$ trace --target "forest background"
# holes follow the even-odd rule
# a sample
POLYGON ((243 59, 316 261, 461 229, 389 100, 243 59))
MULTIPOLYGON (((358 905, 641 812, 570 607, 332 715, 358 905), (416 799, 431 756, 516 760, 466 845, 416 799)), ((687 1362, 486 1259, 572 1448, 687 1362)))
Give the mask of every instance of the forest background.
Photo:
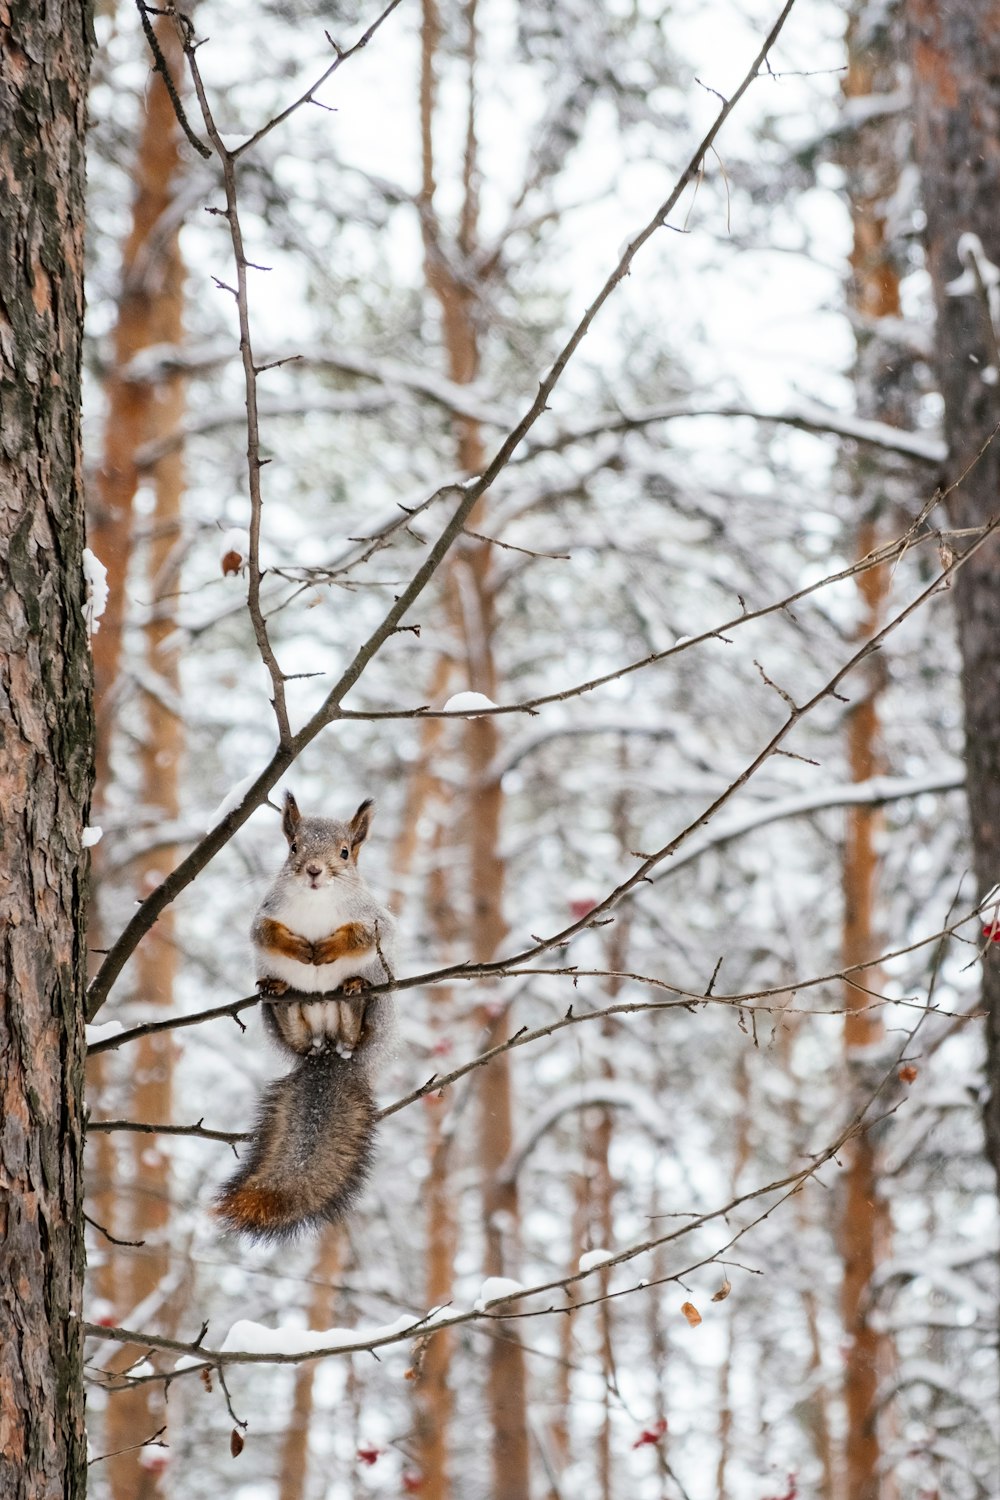
POLYGON ((368 1495, 619 1500, 994 1500, 997 1468, 997 1106, 984 1066, 1000 1035, 994 945, 1000 694, 996 549, 1000 294, 1000 30, 977 4, 708 4, 394 0, 387 8, 204 0, 186 11, 100 4, 90 77, 83 448, 97 775, 84 845, 90 852, 86 1374, 92 1496, 328 1500, 368 1495), (348 1225, 275 1251, 225 1239, 210 1208, 274 1061, 255 1014, 247 927, 285 851, 274 806, 288 785, 305 811, 346 818, 366 795, 378 803, 365 874, 400 917, 400 1049, 379 1084, 384 1114, 373 1181, 348 1225))

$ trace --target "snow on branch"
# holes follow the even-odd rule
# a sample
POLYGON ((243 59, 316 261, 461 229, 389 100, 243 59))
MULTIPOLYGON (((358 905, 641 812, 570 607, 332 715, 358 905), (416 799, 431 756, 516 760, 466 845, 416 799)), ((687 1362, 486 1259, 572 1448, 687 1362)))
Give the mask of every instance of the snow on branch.
POLYGON ((883 806, 892 802, 928 794, 936 794, 962 789, 965 784, 964 766, 956 766, 918 778, 873 777, 867 781, 840 785, 776 800, 760 805, 709 830, 701 837, 696 837, 654 879, 658 881, 668 877, 710 850, 724 845, 772 823, 834 808, 857 806, 883 806))
MULTIPOLYGON (((137 1376, 136 1384, 146 1380, 170 1380, 208 1366, 222 1371, 228 1364, 293 1363, 329 1355, 367 1351, 407 1341, 423 1332, 500 1317, 539 1318, 563 1313, 564 1304, 551 1297, 595 1276, 600 1287, 609 1268, 621 1267, 659 1247, 684 1241, 695 1232, 720 1221, 724 1228, 724 1240, 710 1253, 698 1253, 691 1263, 661 1278, 662 1282, 681 1282, 698 1270, 721 1259, 743 1237, 793 1197, 863 1129, 870 1125, 875 1105, 894 1080, 899 1058, 895 1058, 883 1077, 835 1138, 798 1170, 732 1198, 729 1202, 691 1217, 663 1233, 653 1235, 567 1274, 534 1286, 484 1282, 476 1306, 471 1309, 434 1308, 422 1317, 405 1314, 393 1323, 370 1330, 335 1329, 317 1333, 294 1328, 267 1329, 247 1321, 236 1322, 218 1349, 123 1327, 83 1324, 86 1336, 109 1342, 174 1353, 182 1357, 168 1373, 137 1376), (521 1302, 544 1295, 544 1304, 521 1311, 491 1311, 497 1300, 521 1302), (727 1227, 737 1208, 755 1204, 755 1213, 734 1229, 727 1227)), ((647 1289, 651 1282, 645 1277, 588 1298, 573 1297, 573 1307, 578 1308, 647 1289)), ((907 1035, 900 1058, 910 1043, 907 1035)))
POLYGON ((787 426, 819 435, 825 434, 859 442, 934 466, 943 464, 947 456, 947 446, 939 435, 904 431, 889 424, 836 412, 817 403, 803 402, 770 408, 714 399, 707 396, 629 413, 621 412, 591 421, 584 427, 565 430, 542 445, 531 445, 530 456, 549 449, 559 450, 573 443, 582 442, 610 431, 625 431, 669 421, 707 417, 739 419, 748 418, 760 422, 787 426))

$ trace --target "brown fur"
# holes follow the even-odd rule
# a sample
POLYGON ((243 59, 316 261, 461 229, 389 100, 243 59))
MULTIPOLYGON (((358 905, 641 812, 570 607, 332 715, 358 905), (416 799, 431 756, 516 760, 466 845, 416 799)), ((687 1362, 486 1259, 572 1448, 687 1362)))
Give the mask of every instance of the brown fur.
POLYGON ((273 951, 303 963, 321 966, 355 954, 362 956, 375 947, 375 935, 365 924, 357 921, 343 924, 327 936, 314 943, 291 931, 285 924, 270 917, 259 917, 254 924, 251 935, 258 948, 273 951))
POLYGON ((314 1036, 306 1018, 306 1008, 301 1002, 291 1001, 278 1006, 265 1004, 262 1009, 263 1019, 274 1040, 292 1053, 303 1055, 314 1052, 314 1036))
POLYGON ((334 932, 312 944, 312 964, 321 966, 355 954, 360 956, 373 948, 375 941, 373 932, 362 923, 356 921, 341 925, 334 932))
POLYGON ((302 1230, 342 1219, 363 1187, 371 1167, 375 1113, 370 1085, 357 1063, 328 1050, 302 1059, 290 1074, 270 1085, 262 1098, 258 1125, 246 1159, 216 1199, 216 1210, 229 1228, 262 1240, 290 1239, 302 1230))
POLYGON ((252 939, 259 947, 272 950, 290 958, 309 964, 314 963, 314 945, 310 941, 291 931, 284 923, 268 917, 261 917, 256 920, 252 932, 252 939))

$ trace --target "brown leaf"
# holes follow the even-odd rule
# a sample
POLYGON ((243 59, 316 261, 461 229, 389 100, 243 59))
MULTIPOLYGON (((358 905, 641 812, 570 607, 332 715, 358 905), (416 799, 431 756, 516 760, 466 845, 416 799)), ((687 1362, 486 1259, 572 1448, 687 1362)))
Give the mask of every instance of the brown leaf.
POLYGON ((243 1450, 245 1445, 244 1438, 237 1428, 233 1428, 231 1433, 230 1440, 230 1452, 232 1457, 235 1458, 239 1456, 243 1450))
POLYGON ((236 549, 225 552, 221 560, 221 569, 223 576, 239 575, 246 561, 236 549))
POLYGON ((729 1295, 731 1291, 731 1284, 727 1277, 721 1286, 711 1298, 711 1302, 720 1302, 725 1300, 729 1295))
POLYGON ((697 1327, 702 1321, 702 1317, 695 1306, 690 1302, 684 1302, 681 1307, 681 1312, 691 1327, 697 1327))
POLYGON ((901 1081, 905 1083, 912 1083, 918 1077, 918 1069, 910 1065, 904 1065, 899 1068, 898 1075, 901 1081))

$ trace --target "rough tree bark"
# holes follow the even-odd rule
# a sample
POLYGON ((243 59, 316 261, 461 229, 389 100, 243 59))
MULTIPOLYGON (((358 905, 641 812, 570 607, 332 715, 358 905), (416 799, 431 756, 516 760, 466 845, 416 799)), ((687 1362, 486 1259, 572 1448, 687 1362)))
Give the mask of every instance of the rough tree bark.
POLYGON ((84 521, 79 422, 83 276, 85 102, 91 40, 87 5, 41 6, 23 0, 0 7, 0 463, 0 840, 5 872, 0 888, 0 1490, 7 1500, 78 1500, 86 1484, 80 1309, 84 1260, 82 1207, 84 926, 86 881, 82 837, 92 785, 93 743, 90 658, 84 619, 84 521))
MULTIPOLYGON (((926 216, 925 244, 936 309, 935 370, 944 402, 948 451, 946 481, 957 486, 947 497, 949 519, 954 528, 979 528, 1000 512, 1000 441, 992 437, 1000 420, 1000 388, 989 374, 999 366, 996 310, 980 290, 952 296, 946 287, 972 266, 959 263, 959 236, 976 234, 989 261, 1000 265, 1000 4, 987 0, 905 0, 915 112, 915 149, 926 216)), ((1000 536, 990 538, 956 577, 953 591, 957 620, 965 711, 967 786, 975 871, 980 895, 985 897, 1000 879, 1000 536)), ((1000 946, 989 944, 983 965, 989 1087, 985 1107, 986 1151, 1000 1182, 1000 946)))

